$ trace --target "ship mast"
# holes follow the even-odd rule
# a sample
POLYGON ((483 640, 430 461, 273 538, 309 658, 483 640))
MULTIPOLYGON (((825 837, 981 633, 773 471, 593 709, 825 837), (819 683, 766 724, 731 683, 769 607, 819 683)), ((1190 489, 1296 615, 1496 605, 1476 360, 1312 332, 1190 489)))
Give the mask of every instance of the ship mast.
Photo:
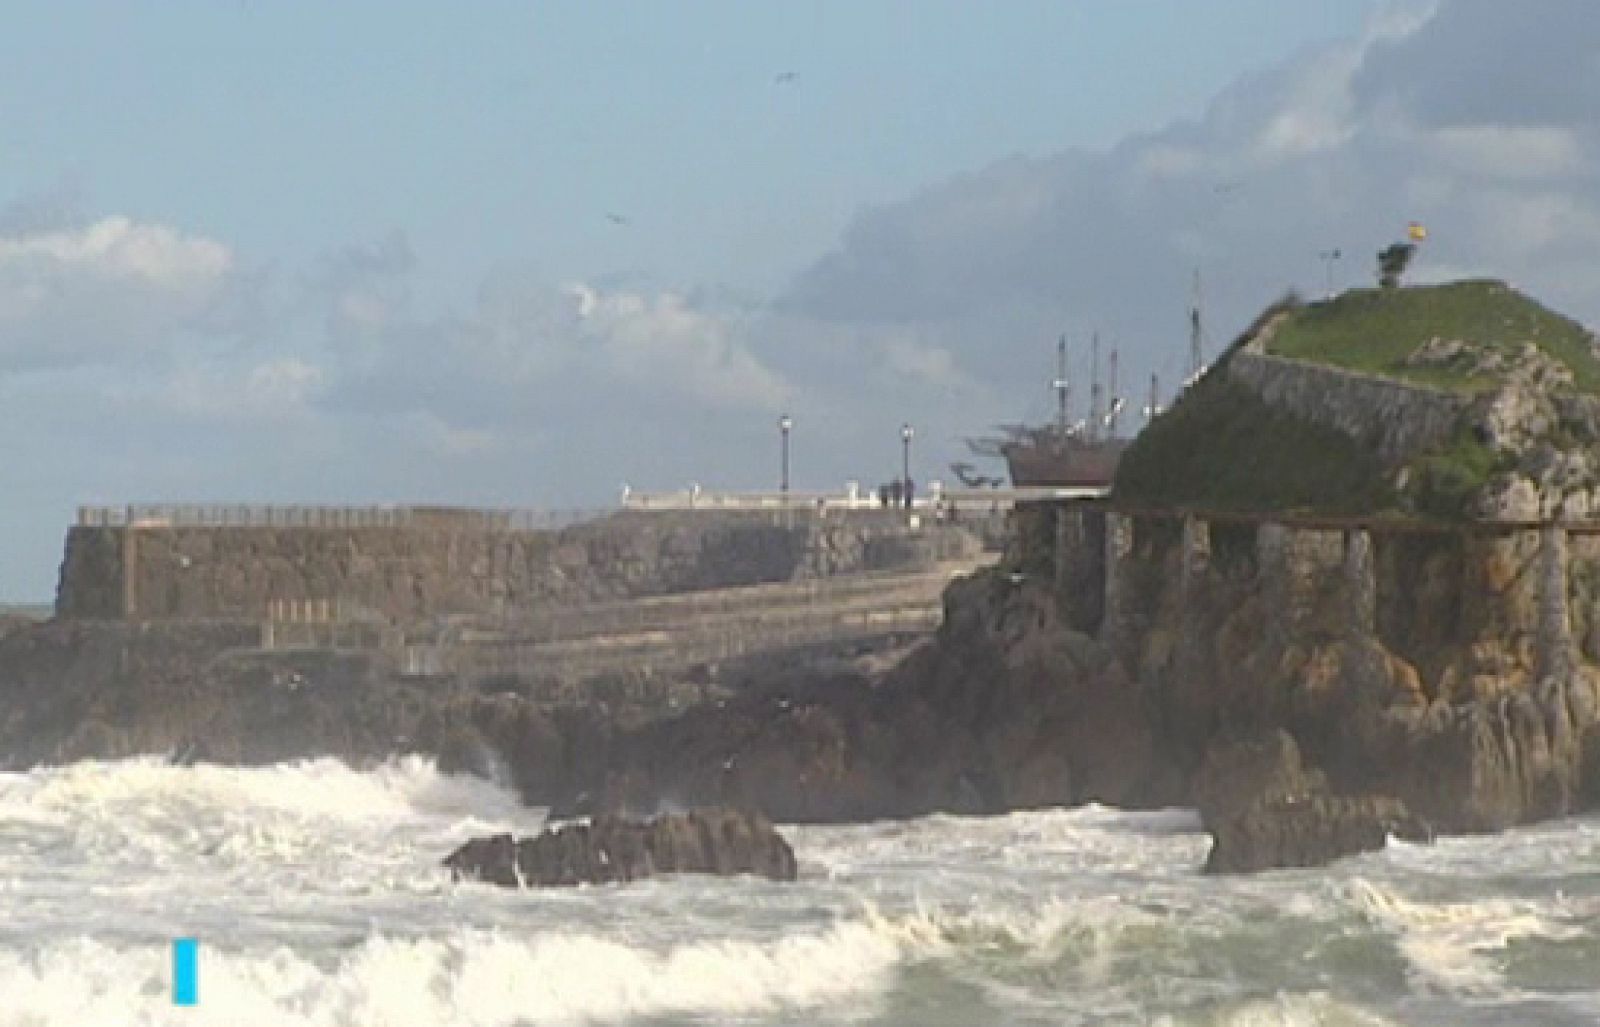
POLYGON ((1053 387, 1057 394, 1058 405, 1057 424, 1058 437, 1064 439, 1069 435, 1069 413, 1070 383, 1067 372, 1067 335, 1061 334, 1058 343, 1057 375, 1053 382, 1053 387))
POLYGON ((1109 437, 1113 439, 1117 437, 1117 422, 1122 406, 1122 402, 1118 395, 1118 350, 1114 347, 1110 353, 1109 364, 1109 405, 1106 417, 1106 425, 1109 437))
POLYGON ((1204 369, 1203 332, 1201 313, 1202 304, 1200 271, 1197 266, 1194 271, 1192 300, 1190 310, 1190 375, 1187 384, 1192 384, 1199 379, 1204 369))
POLYGON ((1147 422, 1152 422, 1161 411, 1159 404, 1159 382, 1158 375, 1153 373, 1150 379, 1150 389, 1148 402, 1143 412, 1147 422))
POLYGON ((1097 332, 1092 334, 1091 351, 1091 398, 1087 430, 1091 441, 1098 437, 1102 412, 1102 389, 1099 375, 1100 371, 1099 358, 1099 341, 1097 332))

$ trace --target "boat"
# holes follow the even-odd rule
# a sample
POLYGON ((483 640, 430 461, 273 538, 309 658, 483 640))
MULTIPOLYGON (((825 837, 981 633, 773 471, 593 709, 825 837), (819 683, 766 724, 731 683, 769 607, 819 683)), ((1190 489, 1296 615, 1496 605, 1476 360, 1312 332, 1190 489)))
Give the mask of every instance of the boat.
MULTIPOLYGON (((1099 378, 1099 341, 1093 336, 1091 396, 1087 417, 1075 422, 1070 419, 1070 384, 1067 374, 1067 341, 1064 335, 1058 341, 1057 375, 1051 386, 1057 397, 1057 418, 1047 425, 999 425, 1000 435, 966 440, 974 455, 1005 460, 1012 486, 1111 487, 1121 458, 1133 440, 1119 436, 1118 423, 1125 401, 1117 395, 1117 352, 1110 355, 1109 399, 1103 395, 1099 378)), ((1197 268, 1190 311, 1189 372, 1179 391, 1193 385, 1205 372, 1199 272, 1197 268)), ((952 471, 967 487, 1000 487, 1003 480, 978 473, 969 462, 952 464, 952 471)), ((1142 412, 1147 424, 1161 412, 1158 377, 1151 375, 1149 400, 1142 412)))
MULTIPOLYGON (((1047 486, 1108 487, 1114 479, 1117 466, 1130 440, 1119 437, 1117 424, 1125 402, 1116 395, 1116 352, 1111 355, 1111 384, 1109 402, 1103 402, 1098 375, 1098 338, 1094 343, 1093 363, 1095 370, 1088 416, 1074 423, 1070 418, 1070 383, 1067 376, 1067 342, 1064 335, 1059 341, 1057 375, 1052 386, 1057 395, 1057 419, 1052 423, 1044 425, 999 425, 999 436, 967 440, 970 450, 977 456, 1002 458, 1006 462, 1012 487, 1047 486)), ((969 464, 955 464, 951 468, 967 486, 999 485, 1003 482, 975 474, 969 464)))

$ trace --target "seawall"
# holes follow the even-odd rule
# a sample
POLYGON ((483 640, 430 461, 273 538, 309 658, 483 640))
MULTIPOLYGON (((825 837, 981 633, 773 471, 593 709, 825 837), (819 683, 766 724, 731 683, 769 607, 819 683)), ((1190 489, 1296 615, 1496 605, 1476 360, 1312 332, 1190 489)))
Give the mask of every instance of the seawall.
POLYGON ((306 603, 339 609, 340 618, 374 618, 402 624, 457 614, 500 616, 575 604, 894 569, 912 570, 971 553, 977 544, 966 531, 937 523, 910 527, 900 515, 877 513, 822 517, 796 511, 777 514, 622 514, 557 530, 517 530, 478 518, 398 526, 267 526, 131 524, 74 526, 68 534, 57 597, 57 614, 69 618, 145 620, 182 619, 261 619, 273 604, 306 603))
POLYGON ((1446 440, 1473 399, 1470 393, 1437 389, 1271 354, 1266 352, 1276 321, 1228 357, 1224 368, 1228 378, 1246 385, 1270 405, 1286 410, 1324 427, 1333 428, 1373 451, 1387 464, 1398 464, 1446 440))

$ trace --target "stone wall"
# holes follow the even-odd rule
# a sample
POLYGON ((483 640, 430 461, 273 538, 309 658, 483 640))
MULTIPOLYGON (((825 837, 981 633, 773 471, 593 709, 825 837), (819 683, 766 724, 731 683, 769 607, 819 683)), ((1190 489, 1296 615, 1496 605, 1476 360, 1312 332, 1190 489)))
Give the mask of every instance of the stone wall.
POLYGON ((1339 431, 1373 450, 1385 463, 1398 464, 1448 438, 1471 399, 1467 395, 1334 368, 1266 353, 1260 339, 1235 352, 1225 365, 1228 378, 1248 386, 1267 403, 1316 423, 1339 431))
POLYGON ((403 623, 454 614, 505 615, 560 605, 932 565, 937 560, 972 554, 977 543, 963 530, 939 524, 910 529, 898 515, 817 516, 702 514, 619 515, 596 522, 553 531, 474 531, 424 528, 74 527, 68 535, 57 601, 58 614, 73 618, 184 619, 257 619, 272 602, 311 600, 341 611, 341 615, 378 617, 403 623))

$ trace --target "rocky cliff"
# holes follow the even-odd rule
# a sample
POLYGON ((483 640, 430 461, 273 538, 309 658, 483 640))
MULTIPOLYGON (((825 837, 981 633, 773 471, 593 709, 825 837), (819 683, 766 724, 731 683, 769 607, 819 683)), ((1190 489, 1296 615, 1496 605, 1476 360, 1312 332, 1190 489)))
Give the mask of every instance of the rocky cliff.
MULTIPOLYGON (((1593 361, 1586 335, 1550 343, 1573 362, 1564 376, 1540 345, 1511 337, 1501 349, 1469 341, 1473 362, 1414 389, 1401 377, 1272 355, 1250 334, 1234 352, 1259 356, 1236 376, 1226 361, 1137 444, 1116 493, 1133 513, 1041 505, 1019 512, 1006 564, 952 587, 937 640, 881 679, 781 688, 649 726, 616 746, 591 804, 642 809, 661 799, 750 803, 782 819, 857 817, 1088 802, 1199 805, 1220 841, 1216 869, 1245 869, 1357 851, 1392 832, 1490 831, 1600 804, 1600 537, 1590 531, 1587 463, 1600 445, 1588 395, 1574 389, 1593 361), (1235 772, 1234 752, 1262 749, 1286 754, 1273 774, 1235 772), (1303 404, 1319 376, 1342 384, 1303 404)), ((1427 336, 1394 358, 1418 366, 1460 350, 1427 336)), ((1271 310, 1256 327, 1268 331, 1285 313, 1271 310)))

